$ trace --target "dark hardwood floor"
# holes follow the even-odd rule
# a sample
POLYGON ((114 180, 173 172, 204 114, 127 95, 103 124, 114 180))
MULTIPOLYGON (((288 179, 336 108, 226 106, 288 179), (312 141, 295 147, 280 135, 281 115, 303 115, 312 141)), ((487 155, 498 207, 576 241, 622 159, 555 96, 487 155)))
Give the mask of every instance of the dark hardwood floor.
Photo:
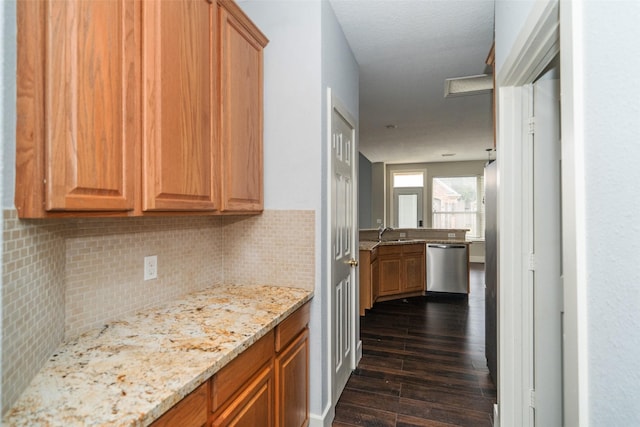
POLYGON ((440 426, 491 426, 493 406, 496 400, 496 389, 489 375, 484 354, 484 275, 483 264, 471 264, 471 292, 469 296, 451 295, 432 295, 378 303, 361 318, 361 337, 363 345, 363 357, 358 367, 351 376, 337 405, 333 427, 360 426, 379 427, 440 426))

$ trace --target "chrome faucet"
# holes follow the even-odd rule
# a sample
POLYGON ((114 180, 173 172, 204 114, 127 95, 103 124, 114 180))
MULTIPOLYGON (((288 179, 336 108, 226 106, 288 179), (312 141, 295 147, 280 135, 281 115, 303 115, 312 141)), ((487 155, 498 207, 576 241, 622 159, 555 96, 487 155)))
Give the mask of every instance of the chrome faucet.
POLYGON ((383 227, 381 224, 380 227, 378 229, 378 236, 379 236, 378 240, 381 241, 382 241, 383 234, 387 231, 390 231, 394 229, 390 227, 383 227))

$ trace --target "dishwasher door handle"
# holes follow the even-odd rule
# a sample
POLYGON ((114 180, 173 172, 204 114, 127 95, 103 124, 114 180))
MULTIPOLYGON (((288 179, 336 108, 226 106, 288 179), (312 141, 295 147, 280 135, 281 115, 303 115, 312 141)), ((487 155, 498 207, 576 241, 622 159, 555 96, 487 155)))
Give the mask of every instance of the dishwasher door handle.
POLYGON ((429 244, 428 246, 429 248, 448 249, 462 249, 466 248, 466 245, 449 245, 429 244))

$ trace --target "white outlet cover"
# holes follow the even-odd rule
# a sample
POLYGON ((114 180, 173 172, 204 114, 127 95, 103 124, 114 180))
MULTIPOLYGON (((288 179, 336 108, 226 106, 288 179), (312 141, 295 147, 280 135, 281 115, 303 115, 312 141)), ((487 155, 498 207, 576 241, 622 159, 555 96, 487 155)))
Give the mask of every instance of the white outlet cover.
POLYGON ((148 256, 144 257, 144 281, 148 280, 157 279, 157 256, 155 255, 153 256, 148 256))

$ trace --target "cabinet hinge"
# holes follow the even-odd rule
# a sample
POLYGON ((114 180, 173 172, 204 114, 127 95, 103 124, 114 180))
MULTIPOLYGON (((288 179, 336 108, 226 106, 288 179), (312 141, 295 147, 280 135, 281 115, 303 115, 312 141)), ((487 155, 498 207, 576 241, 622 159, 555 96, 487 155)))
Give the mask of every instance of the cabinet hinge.
POLYGON ((564 276, 561 276, 560 279, 560 295, 561 305, 560 303, 561 309, 561 313, 565 313, 564 296, 564 276))
POLYGON ((531 408, 535 408, 535 389, 530 389, 530 406, 531 408))
POLYGON ((528 121, 528 133, 530 134, 534 134, 535 132, 535 117, 530 117, 528 121))
POLYGON ((530 253, 528 257, 528 270, 531 271, 535 271, 536 269, 536 258, 535 253, 530 253))

